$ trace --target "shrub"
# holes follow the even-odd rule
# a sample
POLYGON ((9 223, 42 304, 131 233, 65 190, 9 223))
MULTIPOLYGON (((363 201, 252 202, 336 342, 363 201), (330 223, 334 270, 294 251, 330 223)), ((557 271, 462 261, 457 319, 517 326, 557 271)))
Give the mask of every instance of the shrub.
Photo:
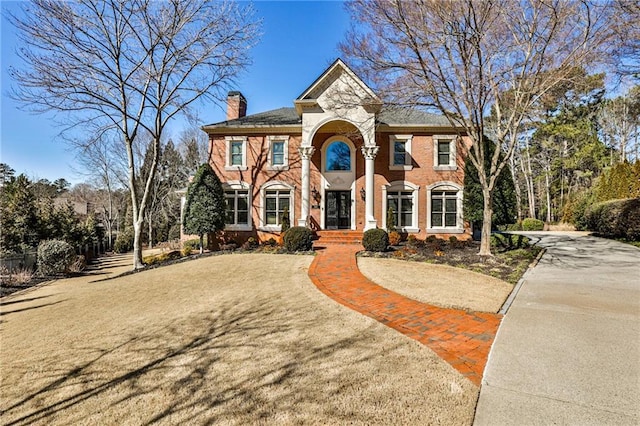
POLYGON ((253 237, 249 237, 247 241, 244 244, 243 242, 242 249, 245 250, 252 250, 258 247, 258 241, 253 237))
POLYGON ((143 258, 143 262, 147 265, 155 265, 163 263, 169 261, 179 259, 181 256, 181 252, 176 250, 174 251, 167 252, 156 255, 147 256, 143 258))
POLYGON ((44 240, 38 246, 37 254, 38 262, 38 272, 42 275, 55 275, 68 272, 69 268, 76 260, 76 255, 72 246, 67 242, 59 240, 44 240))
POLYGON ((72 264, 69 268, 69 271, 74 273, 78 273, 84 270, 85 269, 87 264, 86 259, 84 255, 78 255, 72 264))
POLYGON ((401 236, 398 232, 394 231, 390 232, 389 231, 388 237, 389 241, 389 245, 393 246, 397 246, 400 244, 401 240, 401 236))
POLYGON ((291 228, 290 223, 290 216, 288 207, 284 207, 282 214, 281 223, 281 232, 285 232, 291 228))
POLYGON ((540 231, 544 230, 544 222, 541 220, 533 218, 527 218, 522 221, 521 227, 522 226, 522 231, 540 231))
POLYGON ((291 252, 300 251, 308 251, 312 249, 313 241, 313 232, 309 229, 305 227, 296 226, 289 229, 284 233, 284 246, 287 250, 291 252))
POLYGON ((465 244, 465 242, 464 240, 460 240, 455 236, 450 236, 449 239, 449 244, 451 248, 456 249, 460 249, 464 248, 465 244))
POLYGON ((586 221, 587 229, 596 232, 602 236, 612 238, 623 238, 632 241, 640 241, 640 197, 635 199, 613 200, 596 204, 586 211, 586 221))
POLYGON ((134 238, 133 229, 126 229, 126 230, 119 232, 117 237, 114 243, 113 250, 116 253, 125 253, 133 250, 134 238))
POLYGON ((363 237, 362 244, 367 251, 378 252, 382 252, 386 250, 389 244, 389 237, 386 231, 377 227, 376 229, 371 229, 364 232, 363 237))
POLYGON ((425 239, 425 245, 435 251, 442 251, 444 248, 446 244, 445 240, 444 240, 433 235, 431 235, 425 239))
POLYGON ((271 237, 268 240, 263 242, 262 244, 265 246, 274 247, 278 245, 278 243, 275 238, 271 237))

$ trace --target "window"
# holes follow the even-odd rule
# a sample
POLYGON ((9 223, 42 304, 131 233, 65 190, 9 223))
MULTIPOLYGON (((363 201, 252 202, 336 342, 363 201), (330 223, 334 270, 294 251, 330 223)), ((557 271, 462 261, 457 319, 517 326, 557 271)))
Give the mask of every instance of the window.
POLYGON ((227 137, 226 139, 227 147, 226 170, 246 170, 246 149, 247 137, 227 137))
POLYGON ((455 137, 450 135, 448 136, 439 136, 433 136, 434 144, 434 169, 439 170, 457 170, 456 159, 456 148, 455 137))
POLYGON ((260 229, 267 231, 280 231, 285 210, 287 210, 289 218, 289 223, 291 226, 294 222, 293 201, 295 189, 294 187, 283 182, 276 181, 272 181, 263 185, 261 189, 261 196, 262 200, 261 204, 260 223, 260 229))
POLYGON ((250 190, 249 185, 239 182, 232 182, 224 185, 226 218, 226 229, 231 230, 251 230, 250 204, 250 190))
POLYGON ((445 165, 450 165, 450 141, 441 141, 439 140, 437 145, 438 155, 438 166, 445 165))
POLYGON ((235 166, 243 166, 243 142, 239 141, 232 141, 230 145, 231 147, 231 156, 230 165, 235 166))
POLYGON ((436 191, 431 193, 431 221, 432 227, 457 227, 457 193, 452 191, 436 191))
POLYGON ((349 146, 345 143, 341 141, 337 141, 330 144, 326 151, 326 162, 325 171, 351 171, 351 151, 349 146))
POLYGON ((383 228, 388 228, 392 226, 403 232, 419 232, 418 223, 418 201, 419 187, 409 182, 401 181, 396 181, 382 186, 383 202, 383 228), (388 217, 389 209, 393 210, 392 216, 388 217), (392 219, 394 223, 387 223, 388 219, 392 219))
MULTIPOLYGON (((393 212, 393 226, 399 228, 411 226, 413 222, 413 191, 395 191, 393 192, 387 192, 387 211, 392 208, 393 212)), ((386 227, 389 227, 388 222, 386 227)))
POLYGON ((290 190, 266 190, 265 195, 264 224, 268 226, 273 225, 277 226, 282 225, 282 218, 285 211, 289 212, 290 208, 290 190))
POLYGON ((269 155, 268 170, 288 170, 288 136, 268 136, 269 144, 269 155))
POLYGON ((393 135, 389 136, 390 158, 390 162, 389 166, 390 170, 410 170, 414 167, 412 166, 411 147, 411 143, 412 135, 393 135))
POLYGON ((441 182, 427 187, 428 199, 428 230, 436 233, 440 232, 445 233, 460 233, 464 232, 462 217, 462 187, 452 182, 441 182))

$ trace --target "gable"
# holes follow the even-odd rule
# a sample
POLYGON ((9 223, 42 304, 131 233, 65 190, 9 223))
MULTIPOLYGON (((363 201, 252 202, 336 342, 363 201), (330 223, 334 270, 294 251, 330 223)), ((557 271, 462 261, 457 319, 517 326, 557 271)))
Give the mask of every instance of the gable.
POLYGON ((330 67, 307 88, 294 102, 297 112, 302 115, 303 109, 319 109, 323 110, 330 109, 362 107, 366 109, 379 109, 381 102, 377 95, 340 59, 337 59, 330 67))

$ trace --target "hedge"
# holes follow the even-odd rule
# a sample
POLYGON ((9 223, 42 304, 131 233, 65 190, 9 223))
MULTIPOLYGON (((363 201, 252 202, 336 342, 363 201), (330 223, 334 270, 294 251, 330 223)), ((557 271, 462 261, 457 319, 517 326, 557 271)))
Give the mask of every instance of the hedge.
POLYGON ((544 222, 541 220, 533 218, 525 218, 522 222, 521 226, 523 231, 543 231, 544 229, 544 222))
POLYGON ((607 238, 622 238, 632 241, 640 241, 640 198, 631 198, 633 199, 612 200, 598 203, 587 209, 586 216, 586 225, 587 229, 607 238))
POLYGON ((72 246, 67 242, 59 240, 47 240, 39 242, 37 253, 38 272, 44 276, 63 274, 69 272, 69 269, 76 259, 76 255, 72 246))

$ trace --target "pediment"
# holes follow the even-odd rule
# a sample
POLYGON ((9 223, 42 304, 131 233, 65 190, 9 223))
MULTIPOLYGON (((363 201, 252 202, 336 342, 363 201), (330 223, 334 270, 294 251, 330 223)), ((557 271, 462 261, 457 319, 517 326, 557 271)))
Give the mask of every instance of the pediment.
POLYGON ((332 109, 337 107, 360 106, 375 113, 380 107, 382 103, 378 97, 341 59, 337 59, 334 63, 303 92, 294 102, 295 107, 299 114, 310 109, 319 110, 332 109))

